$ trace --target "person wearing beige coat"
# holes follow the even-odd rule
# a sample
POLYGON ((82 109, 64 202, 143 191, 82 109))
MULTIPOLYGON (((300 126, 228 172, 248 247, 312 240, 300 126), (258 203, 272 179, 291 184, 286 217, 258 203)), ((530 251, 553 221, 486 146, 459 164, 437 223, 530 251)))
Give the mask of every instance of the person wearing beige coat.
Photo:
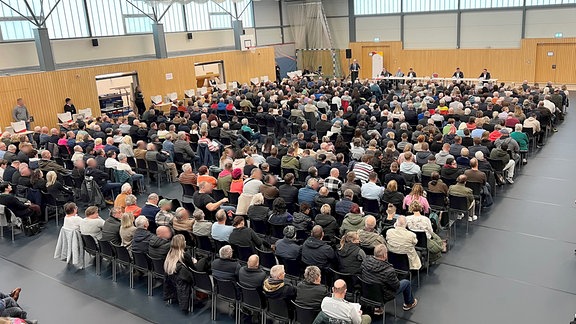
POLYGON ((417 242, 416 234, 406 229, 406 216, 399 216, 393 229, 388 230, 386 234, 386 244, 389 251, 398 254, 408 254, 409 264, 411 270, 419 270, 422 266, 420 258, 415 248, 417 242))

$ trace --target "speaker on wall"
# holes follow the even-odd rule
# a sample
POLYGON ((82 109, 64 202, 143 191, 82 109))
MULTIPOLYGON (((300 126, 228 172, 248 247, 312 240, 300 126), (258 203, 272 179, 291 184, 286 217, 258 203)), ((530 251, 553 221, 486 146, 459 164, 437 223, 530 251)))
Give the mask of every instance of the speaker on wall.
POLYGON ((92 42, 92 46, 96 47, 99 46, 99 42, 98 39, 92 39, 91 42, 92 42))
POLYGON ((188 34, 187 32, 187 39, 189 40, 193 39, 193 35, 190 31, 188 34))
POLYGON ((352 50, 348 48, 347 50, 346 48, 346 59, 351 59, 352 57, 352 50))

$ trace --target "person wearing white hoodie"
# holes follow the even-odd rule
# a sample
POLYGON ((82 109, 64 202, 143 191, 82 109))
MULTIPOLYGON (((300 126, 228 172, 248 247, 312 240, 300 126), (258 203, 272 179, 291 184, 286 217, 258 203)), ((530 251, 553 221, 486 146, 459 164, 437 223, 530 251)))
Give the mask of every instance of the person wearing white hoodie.
POLYGON ((410 152, 405 152, 404 155, 405 161, 401 163, 400 167, 400 171, 401 173, 417 175, 420 176, 421 170, 419 166, 414 162, 414 157, 412 153, 410 152))

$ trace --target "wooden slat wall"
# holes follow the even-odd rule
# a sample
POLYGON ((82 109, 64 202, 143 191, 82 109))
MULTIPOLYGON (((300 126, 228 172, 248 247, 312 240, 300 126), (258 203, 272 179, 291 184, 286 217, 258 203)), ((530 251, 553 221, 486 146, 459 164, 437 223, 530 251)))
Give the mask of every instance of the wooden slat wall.
MULTIPOLYGON (((409 67, 413 67, 419 76, 428 76, 435 72, 439 73, 441 77, 450 77, 454 71, 456 67, 460 67, 467 77, 478 77, 483 68, 488 68, 493 77, 503 81, 516 82, 527 80, 531 82, 536 81, 537 47, 539 43, 564 44, 572 44, 572 52, 576 51, 576 38, 570 38, 552 39, 524 39, 520 48, 516 49, 457 49, 435 50, 408 50, 402 49, 402 43, 398 41, 394 42, 364 42, 350 43, 354 58, 358 59, 362 68, 360 78, 369 78, 371 73, 371 58, 366 54, 371 50, 380 50, 389 54, 390 58, 385 58, 385 62, 389 62, 387 67, 393 74, 399 66, 406 73, 409 67)), ((576 75, 573 74, 571 79, 564 82, 576 85, 576 75)))
POLYGON ((236 51, 136 62, 54 71, 12 76, 0 77, 0 106, 2 110, 0 117, 0 126, 4 129, 12 120, 11 113, 18 97, 24 98, 30 113, 34 116, 36 121, 33 125, 44 125, 55 126, 57 121, 56 114, 63 111, 65 97, 72 97, 77 108, 91 107, 94 114, 99 114, 99 107, 95 76, 105 74, 136 71, 147 103, 152 95, 165 95, 171 92, 177 92, 182 98, 184 90, 195 88, 195 74, 194 63, 223 60, 227 82, 237 81, 241 83, 248 83, 250 78, 266 76, 273 80, 275 76, 275 67, 274 49, 270 47, 256 49, 256 53, 236 51), (173 73, 173 79, 167 81, 165 77, 165 73, 173 73))

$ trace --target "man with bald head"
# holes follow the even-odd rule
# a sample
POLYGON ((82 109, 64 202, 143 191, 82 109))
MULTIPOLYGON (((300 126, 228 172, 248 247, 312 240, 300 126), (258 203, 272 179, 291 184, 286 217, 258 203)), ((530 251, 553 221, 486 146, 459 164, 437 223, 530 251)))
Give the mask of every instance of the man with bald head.
POLYGON ((334 286, 332 288, 332 297, 326 297, 322 300, 321 307, 322 311, 318 317, 326 317, 346 323, 359 324, 367 324, 371 323, 371 319, 369 315, 363 315, 361 310, 358 310, 357 305, 349 302, 345 299, 347 288, 346 281, 339 279, 334 282, 334 286))
MULTIPOLYGON (((379 244, 375 246, 374 255, 367 256, 362 263, 361 268, 363 280, 371 284, 378 284, 381 288, 381 292, 382 302, 386 302, 395 299, 396 295, 402 293, 404 298, 403 310, 408 311, 416 307, 417 301, 412 294, 410 281, 405 279, 399 280, 394 268, 387 260, 387 256, 388 250, 384 244, 379 244)), ((375 314, 382 314, 384 310, 380 309, 375 309, 375 314)))
POLYGON ((156 230, 156 235, 151 237, 149 241, 149 245, 148 252, 149 256, 154 259, 165 259, 170 249, 170 244, 172 237, 172 233, 171 229, 167 226, 159 226, 156 230))
POLYGON ((376 219, 373 215, 368 215, 365 219, 365 228, 358 231, 361 246, 374 247, 379 244, 384 244, 385 242, 384 238, 379 234, 375 232, 376 224, 376 219))
POLYGON ((327 242, 322 240, 324 236, 323 228, 319 225, 316 225, 312 228, 311 235, 304 243, 302 247, 302 260, 305 264, 318 266, 319 268, 324 269, 330 266, 335 257, 334 251, 327 242))
POLYGON ((240 268, 238 272, 238 280, 241 285, 248 288, 258 288, 262 287, 263 283, 267 276, 266 272, 260 267, 259 262, 259 255, 254 254, 249 257, 246 265, 240 268))
POLYGON ((339 193, 343 183, 342 182, 339 178, 340 174, 340 170, 336 168, 332 168, 330 171, 330 176, 324 179, 324 186, 327 188, 330 193, 339 193))

